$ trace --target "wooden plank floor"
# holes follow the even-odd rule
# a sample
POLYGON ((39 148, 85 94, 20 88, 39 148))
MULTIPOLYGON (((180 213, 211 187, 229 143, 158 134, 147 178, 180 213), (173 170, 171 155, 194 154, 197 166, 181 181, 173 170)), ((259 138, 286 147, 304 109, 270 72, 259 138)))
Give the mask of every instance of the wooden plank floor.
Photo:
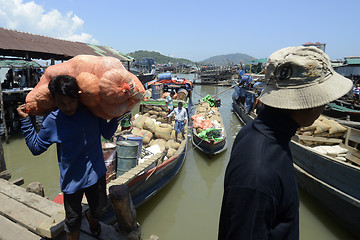
MULTIPOLYGON (((15 185, 3 179, 0 179, 0 239, 13 240, 23 239, 36 240, 51 238, 57 240, 66 240, 66 235, 63 228, 65 215, 63 206, 33 193, 26 192, 24 188, 15 185)), ((84 240, 105 239, 113 240, 114 239, 123 240, 128 238, 119 233, 111 226, 101 223, 102 227, 102 233, 100 238, 94 238, 90 233, 88 222, 84 216, 82 222, 80 239, 84 240)))

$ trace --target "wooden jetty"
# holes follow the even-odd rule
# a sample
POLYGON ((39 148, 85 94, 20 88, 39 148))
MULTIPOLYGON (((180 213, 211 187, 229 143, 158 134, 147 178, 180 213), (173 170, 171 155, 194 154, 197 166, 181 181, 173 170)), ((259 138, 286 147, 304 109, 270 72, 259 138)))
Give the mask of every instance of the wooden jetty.
MULTIPOLYGON (((66 234, 63 229, 65 214, 63 205, 54 202, 48 199, 26 191, 25 189, 5 180, 0 178, 0 239, 14 240, 23 239, 35 240, 44 239, 66 240, 66 234)), ((107 184, 107 192, 109 197, 110 188, 114 186, 124 186, 142 173, 147 168, 155 162, 152 161, 146 161, 131 170, 112 181, 107 184)), ((101 223, 102 229, 100 239, 116 239, 121 240, 129 239, 128 235, 116 231, 114 227, 101 223)), ((91 236, 88 222, 84 216, 82 220, 80 239, 88 240, 99 239, 91 236)), ((88 207, 86 198, 83 199, 83 214, 88 207)), ((141 235, 140 227, 131 233, 133 235, 141 235)), ((158 153, 153 159, 156 160, 162 154, 158 153)), ((153 240, 158 238, 156 236, 152 236, 153 240)), ((130 239, 141 239, 136 237, 130 239)))
MULTIPOLYGON (((15 185, 3 179, 0 179, 0 239, 14 240, 23 239, 32 240, 47 239, 66 240, 66 235, 63 228, 65 215, 64 208, 63 206, 45 198, 30 192, 26 192, 24 188, 15 185)), ((102 227, 102 232, 99 239, 129 239, 126 236, 116 231, 112 226, 101 223, 102 227)), ((91 236, 88 222, 85 217, 83 217, 81 229, 80 239, 89 240, 98 239, 91 236)), ((84 210, 88 208, 85 205, 84 210)))

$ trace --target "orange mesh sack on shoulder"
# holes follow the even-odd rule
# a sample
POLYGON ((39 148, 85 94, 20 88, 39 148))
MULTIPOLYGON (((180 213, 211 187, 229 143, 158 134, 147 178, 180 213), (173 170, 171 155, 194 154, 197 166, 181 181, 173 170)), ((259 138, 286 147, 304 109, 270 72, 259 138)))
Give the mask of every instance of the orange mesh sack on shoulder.
POLYGON ((75 77, 80 89, 80 101, 89 108, 92 113, 105 119, 109 119, 120 116, 131 109, 136 104, 143 99, 145 90, 142 84, 136 76, 125 69, 119 59, 111 57, 100 57, 89 55, 79 55, 66 62, 58 64, 48 67, 39 82, 31 92, 27 95, 26 100, 27 111, 31 114, 36 115, 44 115, 57 108, 48 89, 48 84, 52 78, 58 75, 69 75, 75 77))

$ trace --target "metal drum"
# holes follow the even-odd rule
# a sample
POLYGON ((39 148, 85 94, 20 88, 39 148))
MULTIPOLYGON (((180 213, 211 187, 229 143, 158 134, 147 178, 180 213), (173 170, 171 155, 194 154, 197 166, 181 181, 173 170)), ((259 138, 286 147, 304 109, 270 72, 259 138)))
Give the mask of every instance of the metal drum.
POLYGON ((159 83, 155 83, 157 84, 151 85, 152 94, 152 98, 155 99, 161 99, 161 98, 163 94, 163 84, 159 83))
POLYGON ((137 135, 129 134, 124 134, 120 135, 118 140, 126 140, 131 141, 138 142, 139 146, 138 144, 138 158, 140 158, 142 147, 143 137, 137 135))
POLYGON ((139 143, 137 142, 132 141, 128 141, 124 140, 126 141, 120 141, 116 142, 117 160, 117 177, 125 173, 131 169, 132 168, 136 167, 137 160, 138 156, 138 149, 139 143))

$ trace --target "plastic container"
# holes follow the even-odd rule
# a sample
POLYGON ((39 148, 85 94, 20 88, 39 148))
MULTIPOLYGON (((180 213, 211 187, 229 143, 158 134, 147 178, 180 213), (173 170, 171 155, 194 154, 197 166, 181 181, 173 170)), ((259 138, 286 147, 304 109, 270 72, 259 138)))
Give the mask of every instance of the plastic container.
POLYGON ((157 79, 160 80, 171 80, 172 79, 171 74, 170 72, 166 72, 168 73, 164 73, 158 74, 158 75, 157 79))
POLYGON ((116 175, 117 177, 122 175, 128 171, 136 166, 138 154, 138 145, 140 145, 136 142, 132 141, 121 140, 123 141, 119 141, 116 143, 117 161, 117 171, 116 175))

